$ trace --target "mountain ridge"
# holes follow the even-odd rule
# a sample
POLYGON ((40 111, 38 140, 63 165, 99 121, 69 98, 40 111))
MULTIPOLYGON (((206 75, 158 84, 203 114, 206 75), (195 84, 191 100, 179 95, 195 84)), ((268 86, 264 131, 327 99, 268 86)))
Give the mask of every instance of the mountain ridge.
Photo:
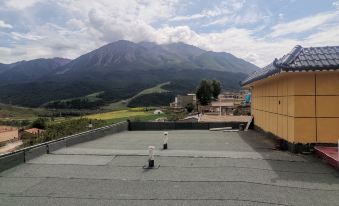
POLYGON ((207 51, 191 45, 185 44, 181 42, 168 44, 158 44, 151 42, 145 42, 135 43, 124 40, 113 42, 80 56, 62 67, 58 74, 63 74, 69 72, 80 70, 102 69, 119 70, 134 70, 139 69, 143 70, 176 68, 181 69, 206 69, 222 71, 236 72, 240 72, 248 74, 253 72, 258 69, 258 67, 229 53, 223 52, 219 52, 207 51))
MULTIPOLYGON (((103 91, 100 96, 104 103, 109 103, 130 98, 143 90, 157 85, 164 82, 174 82, 181 80, 182 89, 188 84, 194 93, 195 88, 191 85, 197 85, 201 79, 217 79, 221 81, 225 89, 236 89, 240 87, 239 82, 258 67, 229 53, 208 51, 182 43, 176 43, 160 45, 150 42, 133 43, 125 40, 112 42, 72 60, 60 58, 40 59, 19 62, 8 65, 0 65, 0 102, 32 107, 38 107, 52 101, 79 97, 94 93, 103 91)), ((179 89, 174 91, 173 96, 184 92, 179 89)))
POLYGON ((64 58, 57 57, 49 59, 43 58, 35 59, 26 61, 26 60, 21 61, 9 64, 0 64, 0 81, 4 83, 4 82, 17 83, 34 81, 39 79, 46 75, 50 74, 55 70, 69 63, 72 60, 64 58))

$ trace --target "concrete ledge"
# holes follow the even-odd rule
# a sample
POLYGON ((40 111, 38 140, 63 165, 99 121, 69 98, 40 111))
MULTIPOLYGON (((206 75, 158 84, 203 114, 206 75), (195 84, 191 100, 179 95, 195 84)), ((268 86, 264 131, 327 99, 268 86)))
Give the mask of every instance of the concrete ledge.
POLYGON ((18 165, 25 162, 25 155, 24 151, 19 151, 21 152, 18 152, 1 157, 0 158, 0 172, 1 172, 5 170, 9 169, 18 165))
POLYGON ((25 150, 25 162, 35 158, 44 154, 47 154, 48 150, 47 145, 40 145, 42 146, 35 147, 25 150))
POLYGON ((94 139, 91 135, 92 134, 80 134, 82 135, 72 136, 70 137, 65 139, 66 143, 66 147, 72 146, 76 144, 82 143, 88 141, 90 141, 94 139))
POLYGON ((55 151, 64 147, 66 147, 66 140, 59 140, 61 141, 52 142, 48 144, 48 151, 49 153, 55 151))
POLYGON ((159 123, 160 130, 175 130, 175 123, 173 122, 164 122, 160 124, 159 123))
POLYGON ((47 153, 55 151, 64 147, 71 146, 75 144, 81 143, 93 140, 108 135, 128 130, 128 122, 121 122, 115 124, 104 127, 99 128, 92 130, 69 136, 60 139, 47 142, 36 145, 19 150, 8 154, 0 155, 0 172, 1 172, 10 168, 18 165, 25 162, 47 153))
POLYGON ((199 124, 196 123, 192 125, 192 128, 195 130, 209 130, 210 126, 209 123, 201 122, 203 123, 197 123, 199 124))

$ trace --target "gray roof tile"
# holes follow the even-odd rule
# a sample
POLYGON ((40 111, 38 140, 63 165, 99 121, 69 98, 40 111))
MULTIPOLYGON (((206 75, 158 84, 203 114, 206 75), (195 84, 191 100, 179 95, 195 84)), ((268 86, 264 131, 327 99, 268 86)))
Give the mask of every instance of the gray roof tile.
POLYGON ((281 59, 276 59, 270 64, 266 66, 260 70, 253 73, 243 81, 241 83, 243 86, 248 84, 265 78, 284 71, 299 71, 328 70, 330 69, 339 70, 339 46, 323 47, 314 47, 304 48, 300 46, 295 46, 291 52, 285 55, 281 59))

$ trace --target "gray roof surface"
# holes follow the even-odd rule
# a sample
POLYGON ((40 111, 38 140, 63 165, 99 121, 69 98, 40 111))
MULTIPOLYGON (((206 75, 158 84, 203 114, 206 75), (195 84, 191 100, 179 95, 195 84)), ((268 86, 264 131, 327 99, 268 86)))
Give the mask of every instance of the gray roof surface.
POLYGON ((313 71, 317 70, 321 71, 334 70, 339 70, 339 46, 317 47, 304 48, 298 45, 299 46, 294 47, 291 52, 285 55, 281 59, 276 59, 270 64, 261 69, 256 71, 250 75, 245 80, 241 82, 242 86, 265 78, 281 72, 298 71, 313 71))
POLYGON ((26 163, 0 173, 0 205, 30 205, 34 206, 47 205, 165 205, 336 205, 339 200, 339 180, 337 171, 310 155, 298 155, 271 149, 275 146, 272 140, 254 131, 242 132, 237 132, 183 131, 169 131, 169 150, 165 151, 161 150, 163 131, 136 131, 119 133, 89 142, 58 150, 51 154, 47 154, 31 160, 26 163), (146 149, 150 144, 156 146, 155 159, 156 169, 146 170, 141 167, 147 162, 146 149))

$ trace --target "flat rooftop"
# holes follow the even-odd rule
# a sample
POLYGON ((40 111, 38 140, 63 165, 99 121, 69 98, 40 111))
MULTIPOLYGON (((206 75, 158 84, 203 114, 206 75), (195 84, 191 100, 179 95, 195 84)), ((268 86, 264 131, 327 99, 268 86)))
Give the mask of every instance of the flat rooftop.
POLYGON ((198 130, 176 130, 169 132, 169 150, 161 150, 162 144, 163 131, 128 131, 111 135, 92 141, 57 150, 51 154, 46 154, 15 167, 0 173, 0 205, 30 205, 34 206, 57 205, 129 205, 277 205, 334 205, 339 203, 339 183, 338 172, 311 155, 298 155, 274 149, 274 141, 255 131, 241 132, 230 132, 198 130), (142 169, 147 161, 147 148, 150 144, 157 148, 155 152, 155 169, 142 169))

